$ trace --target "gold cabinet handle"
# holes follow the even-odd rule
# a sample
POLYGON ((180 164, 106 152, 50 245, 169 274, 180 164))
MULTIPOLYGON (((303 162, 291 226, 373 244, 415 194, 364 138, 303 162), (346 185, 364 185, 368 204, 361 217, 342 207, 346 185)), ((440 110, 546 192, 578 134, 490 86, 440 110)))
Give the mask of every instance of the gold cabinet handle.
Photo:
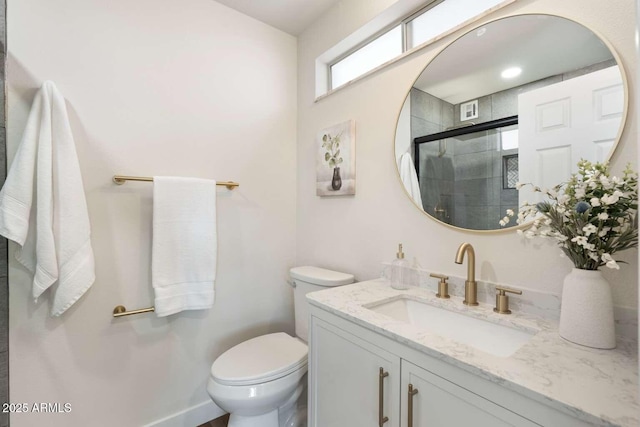
POLYGON ((413 427, 413 396, 418 393, 418 389, 415 389, 412 384, 409 384, 408 387, 408 427, 413 427))
POLYGON ((384 423, 388 422, 388 417, 384 416, 383 410, 384 398, 384 378, 389 376, 389 373, 384 371, 383 367, 380 367, 379 372, 379 427, 382 427, 384 423))

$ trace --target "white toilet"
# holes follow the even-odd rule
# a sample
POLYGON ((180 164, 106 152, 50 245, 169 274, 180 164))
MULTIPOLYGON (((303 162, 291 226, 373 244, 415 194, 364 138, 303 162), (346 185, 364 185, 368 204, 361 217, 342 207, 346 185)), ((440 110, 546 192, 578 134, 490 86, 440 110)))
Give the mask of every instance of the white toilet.
POLYGON ((295 326, 296 339, 283 332, 269 334, 257 337, 236 345, 217 358, 212 365, 207 386, 207 390, 213 401, 221 408, 230 413, 229 427, 306 427, 306 381, 308 348, 306 343, 308 339, 308 304, 305 297, 307 293, 331 287, 353 283, 354 275, 347 274, 310 266, 291 268, 290 273, 294 288, 295 326))

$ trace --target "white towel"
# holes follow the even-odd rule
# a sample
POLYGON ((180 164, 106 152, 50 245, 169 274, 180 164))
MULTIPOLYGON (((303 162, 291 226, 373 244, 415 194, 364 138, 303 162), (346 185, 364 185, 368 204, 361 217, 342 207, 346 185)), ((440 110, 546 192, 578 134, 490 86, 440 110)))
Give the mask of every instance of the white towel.
POLYGON ((51 314, 58 317, 84 294, 95 280, 94 257, 90 240, 90 225, 81 175, 64 99, 52 82, 46 81, 36 95, 27 122, 23 137, 0 195, 0 234, 14 241, 21 246, 16 255, 17 260, 33 273, 33 297, 37 298, 47 289, 57 281, 58 285, 55 293, 51 314))
POLYGON ((407 152, 400 157, 399 171, 401 179, 407 192, 414 201, 419 207, 423 208, 419 183, 417 178, 416 171, 411 155, 407 152))
POLYGON ((216 273, 217 236, 216 227, 216 182, 212 180, 172 177, 154 177, 152 268, 152 282, 155 292, 155 311, 158 316, 166 316, 185 310, 209 309, 214 301, 214 284, 216 273))

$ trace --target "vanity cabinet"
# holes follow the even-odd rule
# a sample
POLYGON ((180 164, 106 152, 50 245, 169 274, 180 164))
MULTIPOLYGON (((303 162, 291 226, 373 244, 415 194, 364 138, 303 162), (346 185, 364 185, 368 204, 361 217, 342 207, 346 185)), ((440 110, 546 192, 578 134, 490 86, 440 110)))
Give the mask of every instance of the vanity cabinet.
POLYGON ((309 427, 409 427, 413 426, 446 427, 470 425, 484 427, 516 426, 583 427, 592 425, 464 370, 368 329, 314 306, 311 310, 310 325, 309 378, 309 427), (409 396, 409 385, 417 392, 409 396), (380 369, 387 375, 380 379, 380 369), (381 417, 388 419, 381 423, 381 417))
POLYGON ((403 360, 401 371, 401 426, 419 426, 440 427, 463 426, 499 427, 518 426, 538 426, 538 425, 486 399, 409 362, 403 360), (412 417, 412 424, 408 422, 412 417))
POLYGON ((313 343, 311 347, 313 354, 310 358, 310 368, 311 384, 314 384, 310 399, 313 410, 310 417, 310 425, 319 427, 376 426, 386 417, 388 421, 384 422, 384 427, 399 427, 399 415, 400 358, 372 344, 327 323, 321 321, 313 323, 313 343))

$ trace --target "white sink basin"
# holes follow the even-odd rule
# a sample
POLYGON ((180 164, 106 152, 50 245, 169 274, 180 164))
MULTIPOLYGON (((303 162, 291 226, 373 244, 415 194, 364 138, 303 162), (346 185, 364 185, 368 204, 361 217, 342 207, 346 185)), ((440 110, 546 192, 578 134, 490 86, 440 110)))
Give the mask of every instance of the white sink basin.
POLYGON ((494 323, 433 306, 423 302, 401 297, 399 299, 366 305, 365 308, 392 318, 412 325, 421 330, 427 331, 500 357, 508 357, 525 344, 533 337, 535 333, 494 323))

